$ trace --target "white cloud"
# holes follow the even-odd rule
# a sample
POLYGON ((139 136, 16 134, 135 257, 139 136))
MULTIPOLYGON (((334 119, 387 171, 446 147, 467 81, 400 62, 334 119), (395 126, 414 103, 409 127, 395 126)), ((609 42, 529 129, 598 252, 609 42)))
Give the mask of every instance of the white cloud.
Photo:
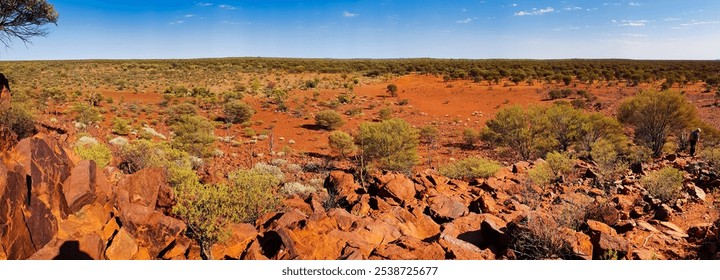
MULTIPOLYGON (((650 21, 646 20, 622 20, 622 22, 618 25, 620 26, 637 27, 641 27, 646 26, 646 24, 650 21)), ((616 21, 614 20, 612 21, 616 23, 616 21)))
POLYGON ((609 3, 605 2, 607 3, 603 3, 603 6, 622 6, 622 3, 609 3))
POLYGON ((649 37, 648 35, 644 34, 629 33, 625 33, 620 35, 627 37, 640 38, 645 38, 649 37))
POLYGON ((191 14, 187 14, 182 17, 187 18, 191 18, 196 16, 192 14, 191 14))
POLYGON ((510 6, 515 7, 519 6, 517 5, 519 4, 514 3, 510 6))
POLYGON ((530 11, 523 11, 517 12, 513 15, 518 16, 528 16, 541 15, 546 13, 550 13, 555 11, 555 9, 551 7, 549 7, 542 9, 538 9, 534 8, 530 11))
POLYGON ((681 25, 679 26, 687 27, 692 26, 703 25, 707 25, 720 24, 720 21, 704 21, 692 20, 688 23, 679 24, 681 25))
POLYGON ((227 10, 234 10, 238 8, 235 7, 230 5, 224 4, 220 4, 222 5, 218 5, 219 8, 227 10))
POLYGON ((562 10, 568 11, 581 10, 583 10, 583 8, 581 7, 573 6, 575 7, 567 7, 562 10))
POLYGON ((462 24, 466 24, 472 22, 472 21, 477 19, 477 17, 473 17, 475 18, 468 18, 461 20, 456 21, 456 23, 462 24))
POLYGON ((203 7, 212 6, 213 4, 214 3, 204 2, 199 2, 195 5, 203 7))
POLYGON ((677 21, 681 20, 681 18, 669 17, 667 18, 665 18, 664 21, 677 21))
POLYGON ((349 12, 348 11, 344 11, 343 14, 344 17, 354 17, 358 16, 358 14, 349 12))
POLYGON ((641 4, 637 2, 631 2, 627 5, 632 6, 641 6, 641 4))
POLYGON ((177 25, 185 23, 185 21, 181 20, 177 20, 179 21, 175 21, 168 23, 171 25, 177 25))

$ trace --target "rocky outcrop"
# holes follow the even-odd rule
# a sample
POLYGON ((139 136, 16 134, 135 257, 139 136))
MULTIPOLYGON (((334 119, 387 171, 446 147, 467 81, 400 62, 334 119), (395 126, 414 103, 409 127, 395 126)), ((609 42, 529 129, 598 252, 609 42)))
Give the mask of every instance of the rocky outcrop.
POLYGON ((175 241, 186 228, 183 222, 163 214, 174 202, 172 191, 165 181, 164 172, 156 170, 143 171, 136 177, 127 178, 118 186, 112 187, 103 173, 92 160, 75 161, 73 155, 60 146, 53 136, 39 134, 18 142, 13 149, 0 158, 0 244, 3 259, 141 259, 157 258, 159 253, 175 241))

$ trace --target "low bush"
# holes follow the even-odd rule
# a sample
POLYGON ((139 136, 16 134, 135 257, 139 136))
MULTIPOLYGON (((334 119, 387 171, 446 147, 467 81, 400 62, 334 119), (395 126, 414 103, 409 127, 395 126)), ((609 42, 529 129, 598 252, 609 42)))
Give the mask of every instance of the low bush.
POLYGON ((496 173, 501 167, 499 163, 495 161, 484 158, 476 157, 470 157, 460 161, 444 166, 439 169, 440 174, 447 177, 455 179, 483 178, 487 178, 495 175, 496 173))
POLYGON ((129 121, 125 119, 119 118, 114 118, 112 124, 112 132, 118 135, 128 135, 130 132, 132 128, 129 121))
POLYGON ((108 165, 112 158, 112 154, 109 148, 105 145, 98 143, 92 144, 85 144, 77 145, 74 149, 75 152, 80 158, 88 160, 92 160, 96 163, 97 167, 101 169, 108 165))
POLYGON ((252 107, 238 100, 235 100, 225 104, 223 108, 223 112, 227 121, 234 124, 248 122, 255 112, 252 107))
POLYGON ((659 199, 664 202, 669 202, 678 197, 682 189, 683 177, 682 172, 672 167, 666 167, 664 168, 650 173, 640 181, 641 183, 652 197, 659 199))
POLYGON ((6 106, 0 106, 0 127, 8 128, 17 135, 18 139, 21 139, 32 136, 36 132, 35 127, 35 119, 30 110, 23 106, 19 106, 14 102, 12 107, 6 106))
POLYGON ((333 152, 343 158, 345 158, 353 153, 357 150, 357 146, 354 144, 354 140, 352 136, 342 131, 333 131, 328 137, 328 142, 329 146, 333 152))
POLYGON ((344 120, 342 118, 340 114, 333 110, 326 110, 324 111, 318 112, 315 116, 316 125, 323 129, 328 130, 334 130, 340 127, 344 124, 344 120))

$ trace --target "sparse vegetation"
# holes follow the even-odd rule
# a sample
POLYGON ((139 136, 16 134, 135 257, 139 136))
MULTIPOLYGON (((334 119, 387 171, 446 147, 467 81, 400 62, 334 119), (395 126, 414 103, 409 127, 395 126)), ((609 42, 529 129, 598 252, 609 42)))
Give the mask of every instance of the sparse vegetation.
POLYGON ((342 118, 340 114, 333 110, 326 110, 324 111, 318 112, 315 116, 316 125, 323 129, 328 130, 334 130, 340 127, 344 124, 344 120, 342 118))
POLYGON ((355 141, 362 152, 362 156, 375 163, 378 168, 392 171, 407 172, 418 163, 419 157, 416 148, 418 144, 418 132, 405 121, 401 119, 391 119, 377 123, 373 123, 367 122, 360 124, 358 136, 355 141))
POLYGON ((234 100, 225 104, 223 110, 227 122, 234 123, 234 124, 248 122, 255 112, 252 107, 238 100, 234 100))
POLYGON ((683 131, 692 124, 698 122, 698 117, 695 107, 686 100, 684 96, 679 93, 667 91, 663 92, 651 91, 646 91, 624 101, 620 106, 618 112, 618 119, 622 122, 631 125, 635 128, 635 141, 653 150, 654 156, 660 156, 668 137, 679 131, 683 131))
POLYGON ((444 166, 439 169, 440 174, 447 177, 457 179, 486 178, 493 176, 501 167, 499 163, 495 161, 484 158, 476 157, 470 157, 444 166))
POLYGON ((335 154, 339 155, 342 158, 346 158, 356 152, 357 147, 354 143, 353 137, 347 133, 342 131, 333 131, 328 137, 329 146, 335 154))
POLYGON ((681 171, 671 167, 666 167, 664 168, 650 173, 645 177, 643 178, 641 183, 652 197, 659 199, 664 202, 669 202, 674 199, 679 195, 682 188, 683 177, 681 171))
POLYGON ((214 133, 214 127, 212 123, 205 118, 197 116, 183 115, 173 124, 172 128, 175 135, 172 140, 172 147, 188 152, 191 155, 202 157, 205 157, 213 155, 215 138, 214 133))
POLYGON ((91 143, 89 144, 85 144, 77 145, 74 150, 75 152, 80 158, 94 161, 98 168, 102 169, 109 164, 112 158, 112 154, 109 148, 103 144, 99 143, 91 143))

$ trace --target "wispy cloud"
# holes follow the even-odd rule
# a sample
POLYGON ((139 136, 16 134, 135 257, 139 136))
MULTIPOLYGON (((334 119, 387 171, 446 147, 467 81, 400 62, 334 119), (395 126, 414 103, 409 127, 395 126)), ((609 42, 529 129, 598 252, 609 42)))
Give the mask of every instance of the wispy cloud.
POLYGON ((613 20, 613 22, 618 24, 618 26, 637 27, 642 27, 647 25, 650 21, 646 20, 623 20, 619 22, 613 20))
POLYGON ((626 37, 641 38, 645 38, 649 37, 649 36, 645 34, 629 33, 625 33, 620 35, 626 37))
POLYGON ((630 6, 641 6, 641 4, 637 2, 631 2, 627 4, 630 6))
POLYGON ((214 5, 213 3, 205 2, 199 2, 195 4, 198 6, 205 7, 214 5))
POLYGON ((360 14, 353 13, 346 11, 344 11, 343 14, 344 17, 355 17, 359 15, 360 14))
POLYGON ((477 17, 473 17, 475 18, 468 18, 461 20, 456 21, 456 23, 460 24, 464 24, 471 23, 472 21, 477 19, 477 17))
POLYGON ((510 6, 515 7, 519 6, 517 5, 519 4, 514 3, 510 6))
POLYGON ((187 18, 192 18, 196 16, 192 14, 191 14, 187 14, 182 17, 187 18))
POLYGON ((528 11, 520 11, 515 13, 514 15, 517 16, 527 16, 542 15, 546 13, 550 13, 555 11, 555 9, 551 7, 548 7, 543 9, 539 9, 533 8, 532 10, 528 11))
POLYGON ((602 4, 604 5, 602 6, 622 6, 622 3, 613 2, 611 3, 607 2, 602 4))
POLYGON ((178 21, 173 21, 168 24, 172 25, 177 25, 185 23, 185 21, 181 20, 176 20, 178 21))
POLYGON ((218 5, 219 8, 227 10, 234 10, 238 8, 235 7, 230 5, 224 4, 220 4, 222 5, 218 5))
POLYGON ((667 17, 669 18, 665 18, 664 21, 677 21, 681 20, 681 18, 671 17, 667 17))
POLYGON ((686 23, 680 24, 680 26, 686 27, 702 25, 707 25, 720 24, 720 21, 705 21, 691 20, 690 22, 686 23))
POLYGON ((565 11, 569 11, 582 10, 584 9, 581 7, 576 6, 572 7, 568 7, 562 9, 565 11))

